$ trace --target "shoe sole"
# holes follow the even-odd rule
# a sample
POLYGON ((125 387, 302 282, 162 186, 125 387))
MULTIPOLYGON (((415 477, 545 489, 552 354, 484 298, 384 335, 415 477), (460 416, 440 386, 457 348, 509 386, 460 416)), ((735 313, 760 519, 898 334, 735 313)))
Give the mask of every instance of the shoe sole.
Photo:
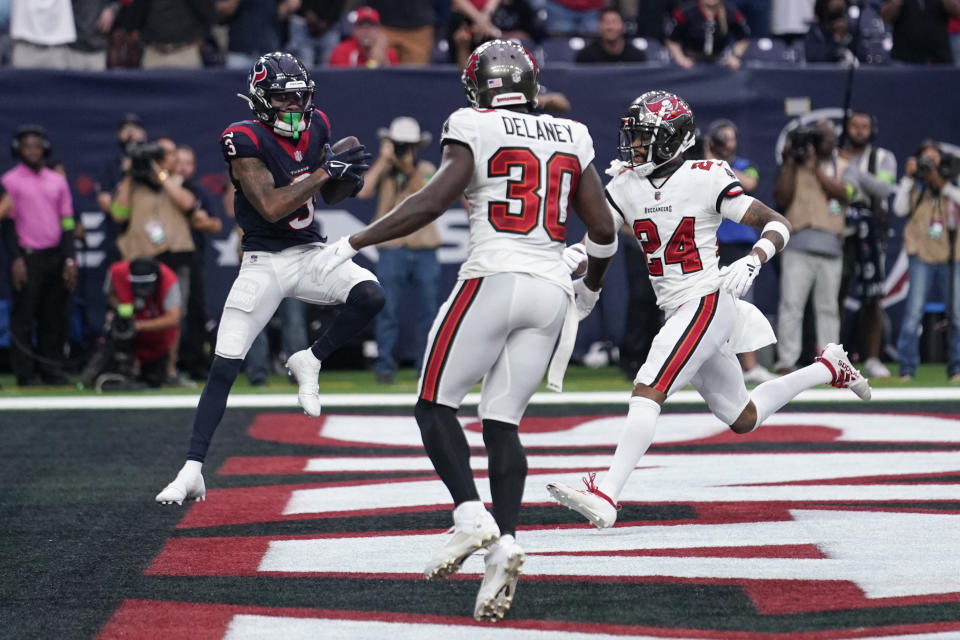
POLYGON ((586 518, 599 529, 603 529, 611 527, 614 523, 608 523, 599 515, 579 502, 574 502, 574 499, 568 496, 564 489, 552 484, 548 484, 547 489, 550 494, 560 505, 564 506, 586 518))
POLYGON ((507 578, 502 586, 493 596, 477 606, 473 618, 478 621, 496 622, 502 619, 510 608, 516 591, 516 585, 526 557, 522 550, 508 557, 504 568, 507 578), (503 594, 504 589, 509 587, 508 593, 503 594))
POLYGON ((481 549, 485 549, 489 547, 498 540, 499 536, 491 533, 487 536, 480 539, 476 545, 470 548, 457 557, 451 558, 427 571, 424 574, 426 580, 444 579, 458 572, 467 558, 481 549))

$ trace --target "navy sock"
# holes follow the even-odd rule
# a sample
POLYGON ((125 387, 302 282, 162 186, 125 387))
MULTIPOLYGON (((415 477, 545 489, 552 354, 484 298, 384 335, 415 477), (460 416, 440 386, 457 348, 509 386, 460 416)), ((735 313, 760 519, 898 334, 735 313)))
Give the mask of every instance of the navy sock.
POLYGON ((187 460, 204 461, 214 432, 222 419, 230 389, 240 371, 243 359, 231 359, 215 356, 195 414, 187 460))
POLYGON ((338 314, 325 332, 311 345, 311 351, 317 359, 322 361, 347 342, 351 338, 364 329, 383 307, 385 298, 381 287, 377 281, 364 281, 354 286, 349 293, 345 302, 341 307, 338 314))
POLYGON ((415 407, 415 416, 419 426, 424 447, 439 476, 451 493, 455 506, 467 501, 480 500, 469 463, 470 450, 461 425, 456 417, 456 411, 449 407, 420 399, 415 407))
POLYGON ((492 420, 482 420, 483 436, 488 456, 488 472, 492 498, 492 511, 502 535, 508 534, 515 535, 528 467, 525 454, 518 435, 518 425, 492 420))

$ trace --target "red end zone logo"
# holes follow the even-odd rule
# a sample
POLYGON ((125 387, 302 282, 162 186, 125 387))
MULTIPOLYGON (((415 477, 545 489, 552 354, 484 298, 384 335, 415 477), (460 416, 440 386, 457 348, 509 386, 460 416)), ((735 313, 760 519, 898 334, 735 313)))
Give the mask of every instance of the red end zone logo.
MULTIPOLYGON (((622 415, 524 419, 521 430, 529 467, 518 539, 528 554, 514 607, 501 624, 521 639, 525 630, 577 632, 577 638, 635 635, 669 638, 782 638, 819 640, 861 637, 960 637, 960 417, 916 414, 794 412, 776 415, 754 433, 738 437, 708 414, 662 414, 655 443, 630 478, 620 499, 624 506, 615 528, 601 531, 550 501, 544 485, 553 479, 576 485, 587 471, 606 469, 623 426, 622 415), (610 607, 609 597, 623 598, 630 606, 610 607)), ((290 638, 305 630, 328 637, 384 637, 404 633, 417 638, 488 637, 471 619, 469 607, 456 616, 431 598, 407 611, 378 595, 378 584, 399 580, 412 595, 426 588, 421 571, 431 552, 445 540, 441 529, 391 525, 368 529, 369 523, 412 522, 440 511, 449 520, 450 498, 421 448, 418 430, 412 416, 329 415, 318 420, 286 414, 260 414, 248 431, 263 447, 264 455, 233 457, 207 475, 207 501, 189 506, 172 537, 145 570, 145 577, 249 580, 253 595, 257 579, 312 579, 324 584, 368 578, 366 606, 304 609, 291 606, 242 606, 127 600, 99 637, 114 638, 134 630, 132 619, 184 620, 184 628, 212 620, 210 638, 290 638), (244 488, 219 488, 237 476, 288 479, 285 484, 246 482, 244 488)), ((490 501, 479 421, 463 418, 481 499, 490 501)), ((484 569, 482 554, 468 558, 456 580, 479 581, 484 569)))

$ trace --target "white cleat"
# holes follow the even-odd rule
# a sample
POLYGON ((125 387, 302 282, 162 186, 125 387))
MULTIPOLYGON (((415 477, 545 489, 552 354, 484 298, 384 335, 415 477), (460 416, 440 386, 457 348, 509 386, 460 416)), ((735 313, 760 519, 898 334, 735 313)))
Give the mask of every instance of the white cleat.
POLYGON ((580 513, 598 528, 602 529, 612 527, 616 521, 619 508, 610 497, 599 491, 594 482, 596 473, 591 473, 583 480, 587 490, 578 490, 561 483, 552 482, 547 484, 547 490, 558 503, 580 513))
POLYGON ((165 487, 155 498, 156 502, 163 504, 183 504, 184 500, 192 500, 201 501, 205 500, 205 485, 201 470, 201 463, 193 461, 187 461, 174 480, 165 487))
POLYGON ((453 512, 454 526, 447 532, 452 534, 444 545, 430 560, 424 571, 425 579, 430 580, 447 577, 459 571, 465 559, 478 550, 488 547, 498 540, 500 533, 499 528, 493 517, 480 501, 471 501, 460 504, 453 512))
POLYGON ((285 365, 291 374, 296 378, 298 385, 298 402, 305 414, 311 417, 318 417, 321 413, 318 379, 321 363, 308 348, 292 354, 287 360, 285 365))
POLYGON ((500 537, 497 543, 491 546, 485 558, 486 571, 475 603, 474 618, 479 621, 495 622, 502 619, 512 604, 518 579, 525 561, 525 553, 512 535, 507 534, 500 537))
POLYGON ((872 393, 869 383, 852 364, 849 360, 846 352, 840 344, 829 343, 815 360, 825 365, 830 372, 833 378, 830 384, 837 388, 848 388, 852 391, 861 399, 866 401, 871 399, 872 393))

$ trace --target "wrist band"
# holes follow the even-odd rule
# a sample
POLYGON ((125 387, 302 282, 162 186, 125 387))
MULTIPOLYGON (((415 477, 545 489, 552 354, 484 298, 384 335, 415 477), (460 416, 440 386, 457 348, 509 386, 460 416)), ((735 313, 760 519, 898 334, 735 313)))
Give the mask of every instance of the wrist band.
POLYGON ((592 256, 598 258, 610 258, 616 254, 618 246, 618 240, 615 234, 612 243, 606 244, 599 244, 591 240, 588 234, 585 238, 583 243, 586 249, 588 256, 592 256))
POLYGON ((786 225, 779 221, 770 221, 763 228, 761 234, 771 231, 779 234, 783 239, 783 245, 786 246, 790 238, 790 233, 786 225))
POLYGON ((765 255, 765 261, 770 260, 776 253, 776 247, 771 240, 764 238, 760 238, 753 246, 753 248, 763 251, 765 255))

